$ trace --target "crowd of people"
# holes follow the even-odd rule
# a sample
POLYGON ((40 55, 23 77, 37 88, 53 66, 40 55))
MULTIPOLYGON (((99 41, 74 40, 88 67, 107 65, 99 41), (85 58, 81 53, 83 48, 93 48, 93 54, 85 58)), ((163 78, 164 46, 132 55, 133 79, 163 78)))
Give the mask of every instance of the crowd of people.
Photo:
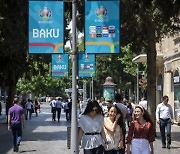
POLYGON ((56 116, 57 114, 57 118, 58 122, 60 122, 61 112, 63 110, 63 108, 66 116, 66 121, 71 121, 71 113, 72 103, 71 99, 67 99, 63 101, 61 98, 56 99, 58 100, 54 99, 52 99, 49 103, 51 107, 52 119, 52 121, 56 121, 56 116))
POLYGON ((21 102, 21 106, 22 106, 25 112, 25 118, 26 120, 30 120, 33 112, 34 113, 35 113, 36 116, 38 116, 38 110, 40 114, 41 110, 40 109, 40 103, 36 98, 33 102, 31 99, 27 99, 27 102, 24 98, 21 102))
MULTIPOLYGON (((114 101, 110 100, 104 101, 103 97, 100 101, 96 100, 89 100, 86 107, 84 111, 81 115, 78 123, 80 128, 79 129, 79 144, 83 149, 84 154, 139 154, 154 154, 154 150, 153 143, 155 140, 155 133, 156 135, 155 127, 147 110, 147 102, 143 97, 142 100, 143 102, 137 104, 128 102, 126 99, 122 100, 121 94, 115 94, 114 101)), ((161 103, 157 106, 156 112, 156 116, 157 122, 160 126, 160 130, 162 143, 162 148, 166 148, 170 149, 171 141, 171 127, 173 116, 172 107, 168 103, 168 96, 164 96, 161 103), (166 141, 165 128, 167 128, 167 146, 166 141)))
MULTIPOLYGON (((83 149, 84 154, 150 154, 154 154, 154 150, 153 143, 155 140, 155 126, 152 121, 146 108, 147 103, 137 104, 128 102, 125 98, 123 101, 121 95, 117 93, 113 100, 106 100, 105 102, 102 97, 101 101, 95 100, 89 100, 82 110, 83 102, 79 101, 80 114, 78 122, 79 129, 78 140, 79 144, 83 149)), ((9 109, 8 114, 8 130, 12 130, 13 138, 14 152, 17 152, 21 141, 22 129, 25 125, 25 119, 31 119, 32 111, 37 115, 38 109, 40 113, 40 104, 36 99, 34 102, 29 99, 27 101, 23 100, 20 104, 16 97, 14 100, 14 105, 9 109)), ((164 96, 162 99, 162 103, 158 104, 156 111, 156 120, 159 125, 160 129, 162 144, 162 148, 166 148, 170 149, 171 141, 171 126, 173 119, 173 113, 172 108, 170 104, 168 104, 168 96, 164 96), (165 130, 167 128, 167 136, 165 130)), ((64 110, 66 117, 66 121, 71 121, 71 113, 72 103, 71 99, 63 100, 60 98, 56 99, 52 99, 49 103, 51 107, 52 117, 52 121, 56 121, 56 117, 59 122, 61 118, 61 111, 64 110)))

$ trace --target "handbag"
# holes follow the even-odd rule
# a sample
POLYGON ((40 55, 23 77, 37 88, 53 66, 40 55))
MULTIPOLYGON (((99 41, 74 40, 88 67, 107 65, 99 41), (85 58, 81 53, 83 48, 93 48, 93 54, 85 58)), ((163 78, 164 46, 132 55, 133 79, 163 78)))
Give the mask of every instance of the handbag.
POLYGON ((114 141, 114 139, 112 138, 113 137, 108 134, 106 134, 107 146, 107 150, 111 150, 115 148, 114 141))

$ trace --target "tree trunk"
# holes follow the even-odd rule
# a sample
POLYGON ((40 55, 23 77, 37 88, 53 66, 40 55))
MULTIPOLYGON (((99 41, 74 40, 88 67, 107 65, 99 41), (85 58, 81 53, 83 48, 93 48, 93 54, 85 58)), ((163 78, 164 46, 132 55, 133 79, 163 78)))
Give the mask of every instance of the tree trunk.
POLYGON ((13 105, 13 101, 16 89, 16 82, 15 73, 16 72, 12 71, 9 76, 8 81, 9 81, 8 86, 8 98, 6 106, 6 114, 8 117, 8 112, 9 108, 13 105))
POLYGON ((155 30, 152 22, 150 23, 148 23, 147 34, 148 39, 147 54, 147 96, 148 106, 148 110, 152 119, 154 126, 156 126, 156 119, 155 115, 156 109, 156 45, 155 30))

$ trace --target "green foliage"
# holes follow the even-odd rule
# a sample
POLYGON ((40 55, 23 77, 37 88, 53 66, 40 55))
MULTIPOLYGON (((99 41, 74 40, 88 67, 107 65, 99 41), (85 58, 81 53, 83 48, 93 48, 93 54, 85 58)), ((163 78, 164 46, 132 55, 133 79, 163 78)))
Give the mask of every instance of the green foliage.
POLYGON ((38 62, 34 62, 33 65, 34 69, 38 71, 40 73, 32 75, 30 79, 25 78, 25 76, 20 79, 17 84, 17 91, 22 94, 32 93, 35 96, 48 96, 46 95, 53 96, 60 96, 65 95, 65 88, 71 86, 71 82, 70 79, 64 78, 52 78, 51 76, 49 64, 45 64, 45 63, 41 66, 42 65, 38 65, 38 62), (41 68, 40 70, 39 66, 43 67, 44 71, 42 75, 40 72, 41 68))
POLYGON ((27 68, 27 63, 26 59, 27 53, 27 17, 26 19, 27 13, 27 5, 28 5, 26 0, 22 1, 16 0, 12 1, 8 0, 1 0, 0 5, 0 51, 1 49, 0 56, 0 78, 2 82, 0 83, 6 86, 10 84, 16 84, 18 79, 27 68), (15 72, 15 76, 13 77, 15 82, 15 83, 11 83, 12 79, 11 78, 14 73, 11 71, 15 72))
POLYGON ((126 73, 131 75, 135 77, 136 75, 136 68, 137 68, 136 64, 132 62, 132 61, 135 56, 131 50, 131 46, 130 44, 121 48, 122 50, 122 54, 123 56, 118 58, 119 61, 120 59, 120 61, 124 66, 123 72, 124 71, 126 73))

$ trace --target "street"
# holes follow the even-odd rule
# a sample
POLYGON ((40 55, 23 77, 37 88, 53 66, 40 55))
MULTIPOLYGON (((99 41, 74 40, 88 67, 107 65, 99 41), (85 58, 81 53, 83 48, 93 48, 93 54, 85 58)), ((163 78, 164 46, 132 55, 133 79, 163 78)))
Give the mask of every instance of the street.
MULTIPOLYGON (((40 112, 37 118, 33 113, 33 116, 31 120, 26 120, 26 125, 24 130, 23 131, 23 138, 18 153, 33 154, 69 154, 71 153, 70 149, 67 148, 67 128, 71 124, 65 120, 65 115, 63 111, 62 110, 61 119, 60 123, 56 121, 52 123, 52 119, 50 111, 50 107, 48 103, 45 103, 41 105, 41 114, 40 112)), ((154 148, 155 154, 179 154, 180 152, 180 127, 173 124, 172 129, 172 147, 170 150, 165 148, 166 149, 162 149, 161 146, 160 138, 159 133, 159 129, 157 129, 157 137, 155 142, 154 143, 154 148)), ((11 132, 7 131, 7 124, 5 124, 5 119, 1 118, 0 121, 0 154, 11 154, 15 153, 12 148, 12 139, 11 132)))

